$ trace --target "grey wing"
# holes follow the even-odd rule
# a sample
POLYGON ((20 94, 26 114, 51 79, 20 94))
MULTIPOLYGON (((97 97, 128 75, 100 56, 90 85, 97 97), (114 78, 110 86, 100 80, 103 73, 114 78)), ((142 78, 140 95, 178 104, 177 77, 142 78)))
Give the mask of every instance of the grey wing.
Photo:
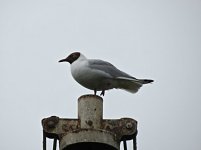
POLYGON ((140 88, 143 84, 145 84, 153 82, 153 80, 143 79, 137 79, 124 72, 121 71, 114 66, 110 63, 105 61, 99 60, 90 60, 89 63, 89 67, 92 69, 103 71, 107 73, 114 79, 118 81, 118 83, 115 88, 123 89, 127 91, 132 93, 136 93, 140 88))
POLYGON ((124 72, 123 72, 115 67, 115 66, 108 62, 101 60, 90 59, 89 62, 89 67, 92 69, 94 69, 106 72, 107 73, 114 78, 122 78, 137 79, 135 78, 124 72))

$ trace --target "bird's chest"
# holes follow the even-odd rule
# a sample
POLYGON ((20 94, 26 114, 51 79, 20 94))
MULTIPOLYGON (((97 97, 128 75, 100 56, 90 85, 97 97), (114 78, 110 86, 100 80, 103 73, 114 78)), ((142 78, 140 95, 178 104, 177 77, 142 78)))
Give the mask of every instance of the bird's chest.
POLYGON ((99 81, 99 77, 96 73, 96 72, 93 71, 85 67, 85 68, 80 67, 78 68, 73 68, 71 72, 72 74, 72 75, 76 81, 83 85, 84 83, 84 85, 91 84, 95 82, 98 82, 99 81))
POLYGON ((88 65, 84 64, 80 64, 79 66, 76 64, 75 64, 71 66, 71 71, 72 75, 76 81, 82 85, 83 86, 90 89, 101 89, 105 88, 106 83, 104 82, 107 82, 102 73, 103 72, 99 72, 96 70, 94 70, 86 66, 88 65))
POLYGON ((89 70, 86 63, 82 62, 84 63, 73 63, 71 66, 71 71, 72 75, 76 81, 84 80, 85 79, 86 81, 86 77, 87 78, 89 74, 89 70))

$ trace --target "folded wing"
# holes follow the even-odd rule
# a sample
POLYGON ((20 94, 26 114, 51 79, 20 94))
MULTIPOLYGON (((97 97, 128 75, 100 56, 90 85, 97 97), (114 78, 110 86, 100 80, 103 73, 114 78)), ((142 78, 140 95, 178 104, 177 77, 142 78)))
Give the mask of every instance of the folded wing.
POLYGON ((137 79, 126 73, 116 68, 115 66, 108 62, 100 60, 95 60, 91 59, 90 61, 89 59, 89 67, 92 69, 98 70, 108 74, 111 78, 112 79, 117 83, 115 88, 123 89, 127 91, 132 93, 136 93, 140 88, 143 84, 147 84, 153 82, 153 80, 145 79, 137 79))

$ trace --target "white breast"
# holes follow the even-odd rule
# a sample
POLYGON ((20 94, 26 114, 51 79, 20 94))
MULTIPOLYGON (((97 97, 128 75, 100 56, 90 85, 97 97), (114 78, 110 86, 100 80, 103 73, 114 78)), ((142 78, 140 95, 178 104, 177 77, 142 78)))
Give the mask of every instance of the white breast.
POLYGON ((87 58, 85 61, 84 59, 80 60, 79 59, 77 60, 71 64, 71 72, 74 79, 83 86, 89 89, 95 90, 94 89, 98 90, 109 89, 112 87, 105 87, 108 86, 112 86, 111 82, 110 84, 110 79, 108 74, 102 71, 97 70, 89 68, 87 58))

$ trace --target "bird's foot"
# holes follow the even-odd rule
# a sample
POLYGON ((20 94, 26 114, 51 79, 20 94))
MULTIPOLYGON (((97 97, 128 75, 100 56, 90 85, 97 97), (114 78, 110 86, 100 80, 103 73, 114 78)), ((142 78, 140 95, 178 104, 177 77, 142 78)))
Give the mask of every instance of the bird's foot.
POLYGON ((95 96, 97 92, 97 91, 95 88, 94 93, 95 96))
POLYGON ((101 90, 103 91, 101 92, 100 96, 104 96, 105 94, 105 90, 101 90))

